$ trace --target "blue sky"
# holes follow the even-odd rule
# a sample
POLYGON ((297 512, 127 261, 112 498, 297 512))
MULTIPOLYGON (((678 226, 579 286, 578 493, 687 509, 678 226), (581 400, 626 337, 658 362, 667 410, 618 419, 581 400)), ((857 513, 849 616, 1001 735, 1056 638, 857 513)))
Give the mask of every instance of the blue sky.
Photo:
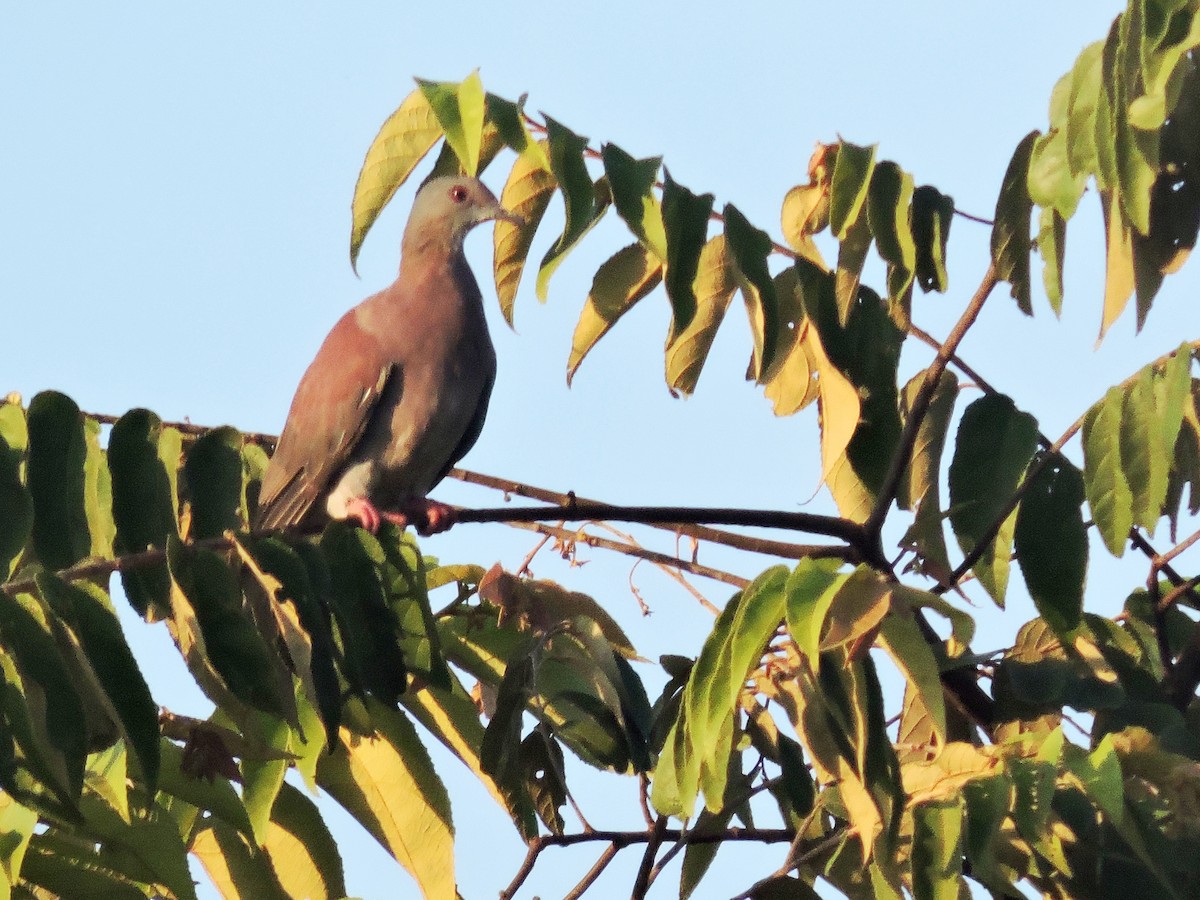
MULTIPOLYGON (((989 217, 1011 149, 1029 129, 1044 126, 1050 89, 1085 44, 1104 36, 1117 4, 1088 2, 810 4, 780 2, 643 4, 623 0, 538 10, 493 3, 4 4, 0 18, 0 282, 5 338, 0 391, 64 390, 86 410, 113 413, 144 405, 171 419, 273 432, 281 426, 296 382, 339 313, 392 280, 412 188, 404 189, 367 238, 356 277, 348 265, 349 201, 360 162, 379 125, 412 88, 411 76, 456 80, 479 67, 486 88, 553 115, 595 142, 612 141, 638 156, 663 154, 675 180, 738 205, 751 221, 777 235, 781 196, 799 181, 817 140, 880 143, 879 152, 956 198, 960 208, 989 217)), ((626 241, 617 227, 599 228, 556 274, 545 306, 525 283, 517 299, 515 334, 502 324, 490 285, 490 233, 480 228, 466 245, 489 304, 501 368, 488 424, 466 467, 615 502, 764 506, 829 512, 827 496, 819 494, 815 409, 783 421, 742 377, 750 345, 744 317, 733 306, 693 399, 673 400, 662 382, 662 346, 670 314, 660 291, 631 313, 585 362, 569 391, 563 380, 571 333, 596 265, 626 241)), ((1068 236, 1065 311, 1058 322, 1035 290, 1036 318, 1024 318, 1001 289, 960 352, 1055 437, 1111 384, 1193 334, 1186 311, 1197 286, 1194 266, 1168 281, 1141 337, 1129 314, 1095 350, 1103 270, 1099 206, 1090 195, 1068 236)), ((710 620, 690 596, 647 566, 588 550, 586 566, 572 568, 545 552, 533 570, 595 595, 625 624, 643 656, 696 652, 710 620), (631 577, 655 611, 643 620, 628 586, 631 577)), ((491 896, 515 871, 523 850, 490 799, 442 758, 455 809, 463 896, 491 896)), ((988 229, 959 219, 952 226, 949 294, 917 297, 913 318, 934 335, 945 334, 987 266, 988 229)), ((445 560, 517 565, 534 543, 529 535, 495 525, 464 526, 425 545, 445 560)), ((398 867, 342 822, 350 892, 372 900, 410 889, 398 867)), ((598 827, 634 823, 636 784, 578 771, 581 804, 598 827)), ((153 685, 158 702, 199 708, 160 631, 132 623, 139 650, 161 676, 153 685)), ((600 848, 549 851, 526 890, 557 897, 587 869, 600 848)), ((1097 546, 1088 608, 1112 611, 1145 572, 1105 561, 1097 546)), ((979 650, 1000 648, 1031 614, 1017 583, 1008 614, 997 616, 979 593, 979 650)), ((780 853, 724 850, 709 889, 724 895, 746 886, 747 866, 774 869, 780 853)), ((627 850, 596 889, 597 897, 626 891, 638 859, 627 850)), ((770 561, 704 550, 701 559, 750 577, 770 561)), ((488 493, 447 484, 437 495, 457 503, 495 505, 488 493)), ((923 350, 905 351, 905 372, 928 362, 923 350)), ((498 194, 505 172, 500 164, 484 177, 498 194)), ((695 580, 719 604, 728 590, 695 580)), ((547 223, 533 256, 554 237, 547 223)))

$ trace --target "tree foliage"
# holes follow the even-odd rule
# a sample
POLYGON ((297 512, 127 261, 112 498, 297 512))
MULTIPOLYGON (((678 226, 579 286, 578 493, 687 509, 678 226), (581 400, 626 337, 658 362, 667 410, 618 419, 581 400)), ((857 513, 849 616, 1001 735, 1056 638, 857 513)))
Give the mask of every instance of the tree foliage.
MULTIPOLYGON (((339 803, 435 898, 455 897, 451 800, 426 746, 438 740, 480 779, 532 850, 584 839, 647 847, 633 894, 644 895, 664 858, 684 853, 681 897, 693 893, 723 841, 786 842, 778 871, 760 873, 744 896, 811 896, 819 878, 848 896, 959 897, 970 881, 1001 897, 1025 886, 1063 896, 1195 896, 1200 889, 1197 581, 1171 564, 1196 535, 1160 553, 1149 542, 1165 516, 1173 544, 1180 518, 1200 512, 1200 383, 1192 376, 1196 344, 1186 343, 1107 390, 1061 438, 1048 437, 1015 399, 985 384, 982 398, 960 405, 957 347, 999 282, 1031 316, 1034 248, 1052 310, 1060 311, 1066 230, 1091 184, 1104 212, 1107 267, 1098 327, 1102 336, 1134 296, 1140 328, 1162 283, 1192 251, 1200 224, 1200 5, 1179 0, 1132 0, 1103 39, 1086 48, 1052 91, 1048 126, 1021 139, 998 186, 988 270, 944 342, 912 326, 914 297, 950 289, 946 250, 955 201, 869 147, 840 142, 817 147, 803 182, 783 197, 779 241, 733 206, 673 181, 659 158, 639 159, 484 90, 476 74, 459 83, 420 82, 371 143, 353 196, 352 265, 379 212, 440 142, 433 173, 511 165, 501 200, 525 221, 495 225, 495 288, 508 321, 549 204, 561 199, 564 225, 534 268, 535 293, 544 300, 557 267, 613 211, 631 235, 596 271, 571 343, 568 380, 627 310, 663 287, 672 315, 663 357, 668 386, 690 394, 735 294, 741 294, 752 335, 748 373, 780 416, 817 404, 822 475, 840 515, 694 513, 697 521, 779 525, 832 538, 738 586, 695 655, 663 657, 662 693, 648 697, 636 651, 618 623, 591 597, 498 568, 442 564, 389 525, 376 536, 335 522, 318 535, 249 532, 270 444, 259 436, 166 423, 145 409, 107 420, 53 391, 0 404, 0 886, 12 897, 194 897, 187 855, 192 853, 226 897, 343 897, 340 852, 312 798, 283 779, 289 769, 339 803), (113 574, 137 613, 165 628, 215 711, 203 722, 159 710, 116 619, 113 574), (653 814, 644 833, 567 833, 567 753, 600 771, 642 778, 653 814), (971 575, 1000 606, 1018 570, 1039 612, 1004 650, 983 658, 973 651, 974 621, 954 592, 971 575), (1143 553, 1150 573, 1112 619, 1088 613, 1084 601, 1092 527, 1109 554, 1143 553), (897 373, 903 344, 931 342, 935 361, 905 385, 897 373), (900 708, 889 708, 880 677, 891 669, 904 685, 900 708), (778 811, 773 827, 756 823, 750 801, 768 796, 778 811), (886 275, 874 288, 862 282, 873 249, 886 275), (885 553, 884 531, 902 533, 900 563, 885 553)), ((597 507, 564 496, 543 519, 593 518, 597 507)), ((608 509, 613 518, 669 523, 685 512, 608 509)))

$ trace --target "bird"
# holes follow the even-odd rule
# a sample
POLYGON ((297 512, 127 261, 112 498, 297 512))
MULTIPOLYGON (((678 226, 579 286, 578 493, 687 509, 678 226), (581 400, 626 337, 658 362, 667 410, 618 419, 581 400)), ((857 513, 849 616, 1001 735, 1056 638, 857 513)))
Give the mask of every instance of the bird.
POLYGON ((496 373, 496 354, 488 331, 481 293, 463 252, 463 239, 473 227, 491 219, 523 224, 521 217, 505 209, 483 182, 468 176, 442 176, 429 179, 417 192, 403 237, 398 277, 391 285, 345 313, 333 327, 300 381, 282 431, 260 486, 255 528, 263 530, 317 530, 332 519, 355 522, 374 534, 384 520, 403 528, 412 523, 423 535, 445 530, 455 521, 453 508, 427 498, 428 493, 473 446, 481 433, 496 373))

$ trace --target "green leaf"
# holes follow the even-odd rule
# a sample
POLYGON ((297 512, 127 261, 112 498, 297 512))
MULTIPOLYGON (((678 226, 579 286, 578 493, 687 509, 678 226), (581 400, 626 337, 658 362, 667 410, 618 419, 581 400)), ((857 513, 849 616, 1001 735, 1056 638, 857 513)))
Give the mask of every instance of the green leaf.
POLYGON ((1018 509, 1015 530, 1016 556, 1030 593, 1040 614, 1061 637, 1080 625, 1083 607, 1083 594, 1088 558, 1087 532, 1081 508, 1085 498, 1084 480, 1079 470, 1059 454, 1054 454, 1032 477, 1018 509))
MULTIPOLYGON (((714 279, 705 274, 717 268, 718 260, 709 255, 715 241, 706 243, 709 218, 712 211, 714 198, 712 194, 697 195, 674 181, 665 169, 662 199, 662 213, 666 235, 667 265, 664 279, 666 292, 672 308, 673 317, 668 346, 674 346, 689 328, 703 301, 701 287, 724 279, 714 279), (702 261, 702 252, 710 259, 702 261)), ((719 264, 725 266, 725 245, 721 240, 719 264)), ((709 295, 719 297, 719 292, 714 290, 709 295)), ((675 384, 668 376, 668 383, 675 384)))
POLYGON ((911 862, 913 881, 913 893, 915 900, 958 900, 966 885, 962 878, 962 861, 961 848, 964 811, 962 801, 957 799, 920 804, 913 809, 914 825, 911 862))
POLYGON ((449 798, 416 731, 404 715, 375 702, 368 703, 372 721, 380 737, 353 739, 344 731, 341 743, 333 752, 322 756, 318 768, 318 783, 412 874, 424 895, 432 900, 453 900, 457 896, 455 886, 453 835, 449 798))
POLYGON ((859 566, 839 588, 825 614, 826 629, 820 643, 820 649, 824 651, 857 643, 861 639, 871 634, 880 624, 889 611, 891 595, 888 583, 874 570, 867 566, 859 566))
POLYGON ((201 809, 211 812, 212 816, 234 829, 248 839, 253 839, 253 831, 246 808, 240 796, 228 779, 213 772, 209 777, 196 777, 183 770, 183 749, 163 737, 160 748, 161 773, 158 787, 161 791, 201 809))
POLYGON ((754 343, 752 370, 755 380, 761 381, 774 360, 780 325, 774 286, 767 264, 767 259, 772 250, 772 241, 767 233, 751 225, 731 203, 724 207, 726 247, 734 269, 735 278, 746 302, 754 343))
POLYGON ((478 173, 485 115, 485 98, 478 72, 474 72, 460 83, 436 82, 417 79, 417 83, 445 135, 447 144, 452 148, 468 175, 474 176, 478 173))
POLYGON ((567 381, 569 385, 585 356, 631 307, 653 291, 663 279, 662 263, 654 259, 642 243, 634 243, 620 250, 601 265, 594 276, 593 283, 575 330, 567 366, 567 381))
POLYGON ((28 413, 29 446, 26 473, 27 487, 35 508, 32 535, 34 549, 45 566, 54 569, 66 568, 90 555, 92 545, 85 505, 85 466, 87 451, 82 417, 76 403, 61 393, 46 391, 33 398, 28 413))
POLYGON ((926 640, 910 610, 899 609, 884 618, 881 624, 880 637, 884 647, 912 689, 916 691, 928 713, 933 730, 939 742, 944 746, 947 740, 947 731, 945 702, 938 664, 933 649, 926 640))
POLYGON ((1043 285, 1049 302, 1056 316, 1061 316, 1063 292, 1063 264, 1065 251, 1066 221, 1055 209, 1043 209, 1040 214, 1040 224, 1037 239, 1038 251, 1043 261, 1043 285))
POLYGON ((72 798, 78 798, 82 787, 87 750, 87 729, 79 692, 50 629, 45 608, 36 598, 28 594, 11 595, 0 591, 0 635, 8 652, 15 657, 26 697, 30 702, 29 714, 35 740, 44 738, 46 748, 56 755, 47 762, 63 775, 65 789, 72 798))
MULTIPOLYGON (((915 547, 927 566, 938 567, 938 574, 950 573, 950 567, 944 534, 939 482, 946 437, 959 391, 957 376, 945 369, 940 377, 918 431, 908 468, 898 485, 897 504, 904 509, 915 509, 916 514, 912 525, 903 540, 903 545, 915 547)), ((905 419, 928 374, 924 371, 914 376, 904 387, 902 402, 905 419)))
POLYGON ((602 146, 602 159, 612 192, 614 206, 633 234, 644 247, 655 255, 661 263, 668 259, 665 227, 661 205, 652 192, 663 159, 659 157, 637 160, 612 143, 602 146))
POLYGON ((346 895, 342 858, 337 845, 314 802, 291 785, 285 783, 276 799, 271 816, 271 826, 265 847, 287 896, 310 898, 314 900, 338 900, 346 895))
POLYGON ((798 273, 794 267, 784 269, 774 277, 775 290, 781 324, 779 345, 777 349, 775 363, 764 377, 764 396, 772 401, 775 415, 780 416, 792 415, 818 398, 819 388, 806 343, 807 324, 804 317, 803 300, 799 292, 798 273))
POLYGON ((1141 76, 1143 11, 1141 4, 1135 2, 1120 18, 1114 59, 1110 79, 1107 83, 1112 105, 1115 159, 1121 206, 1127 221, 1140 235, 1149 234, 1151 194, 1159 165, 1159 132, 1136 129, 1131 119, 1131 105, 1141 76))
POLYGON ((826 616, 835 596, 850 576, 838 573, 842 563, 838 560, 819 560, 806 558, 801 560, 789 576, 785 586, 786 601, 786 621, 789 632, 814 671, 819 667, 820 639, 826 616))
POLYGON ((1001 835, 1001 827, 1009 812, 1012 793, 1011 783, 1006 776, 999 774, 969 781, 964 787, 963 792, 966 803, 966 816, 965 851, 972 868, 972 876, 998 894, 1004 895, 1014 890, 1010 878, 1003 873, 997 858, 997 850, 1001 835))
POLYGON ((290 762, 287 754, 290 748, 290 730, 285 722, 269 716, 260 716, 259 720, 260 732, 267 747, 280 752, 283 758, 273 759, 257 759, 243 757, 240 762, 243 784, 242 798, 257 843, 262 844, 267 840, 272 812, 290 762))
MULTIPOLYGON (((144 409, 135 409, 125 414, 114 425, 109 436, 108 461, 112 478, 113 514, 116 526, 114 549, 122 555, 166 547, 167 536, 176 534, 176 480, 181 452, 180 434, 176 429, 164 428, 156 415, 144 409)), ((165 617, 170 611, 170 580, 165 562, 122 571, 121 575, 126 594, 137 612, 144 616, 165 617)))
POLYGON ((393 706, 406 687, 406 667, 397 640, 398 621, 395 612, 388 606, 378 570, 385 557, 377 538, 360 529, 354 529, 336 521, 327 527, 321 539, 320 545, 328 563, 331 582, 329 600, 341 641, 343 675, 355 691, 367 690, 388 706, 393 706))
POLYGON ((38 823, 37 813, 21 805, 9 795, 0 793, 0 868, 9 885, 16 884, 21 875, 22 865, 30 840, 38 823))
MULTIPOLYGON (((1037 421, 1030 415, 1018 410, 1011 399, 1002 395, 987 395, 967 406, 959 425, 955 449, 949 472, 951 524, 963 553, 971 552, 999 517, 1019 484, 1037 446, 1037 421)), ((1015 522, 1011 513, 994 540, 973 568, 981 583, 998 604, 1003 604, 1008 579, 1009 557, 1015 522)))
POLYGON ((24 411, 19 404, 3 401, 0 405, 0 579, 7 580, 17 568, 33 527, 34 511, 32 499, 22 480, 21 473, 27 441, 27 433, 24 411))
POLYGON ((862 270, 873 238, 869 223, 866 218, 860 216, 839 246, 835 282, 835 291, 838 313, 838 322, 844 327, 847 323, 858 297, 862 270))
POLYGON ((38 589, 55 613, 65 621, 79 641, 86 658, 118 716, 125 735, 141 766, 143 782, 150 793, 154 792, 158 776, 160 739, 158 723, 158 708, 128 645, 110 598, 102 588, 88 582, 69 583, 48 573, 37 575, 38 589))
MULTIPOLYGON (((267 855, 261 852, 253 852, 242 838, 222 821, 210 819, 202 823, 205 827, 198 829, 192 840, 190 852, 200 863, 212 884, 223 898, 234 900, 289 900, 294 896, 285 892, 276 869, 267 855)), ((318 897, 323 895, 318 894, 304 896, 318 897)))
POLYGON ((1072 71, 1069 99, 1069 113, 1066 127, 1068 158, 1072 174, 1079 175, 1099 174, 1099 162, 1097 158, 1097 107, 1104 101, 1101 94, 1101 72, 1104 41, 1097 41, 1085 48, 1077 58, 1072 71))
POLYGON ((536 292, 540 301, 546 301, 550 278, 566 256, 599 221, 610 204, 610 193, 600 184, 593 184, 584 160, 584 152, 588 144, 587 139, 579 135, 547 116, 546 122, 549 157, 552 172, 562 192, 565 208, 565 222, 562 234, 543 257, 536 282, 536 292))
POLYGON ((145 816, 134 817, 128 824, 105 803, 97 798, 85 796, 81 804, 87 821, 87 829, 104 848, 103 859, 118 871, 128 873, 149 884, 161 885, 167 890, 158 892, 185 900, 196 900, 195 887, 188 868, 187 853, 173 817, 159 805, 153 804, 145 816))
MULTIPOLYGON (((81 843, 77 837, 55 828, 34 836, 30 842, 22 870, 22 879, 26 887, 32 885, 50 892, 53 897, 69 897, 73 900, 143 900, 153 895, 147 885, 114 868, 112 861, 103 857, 92 845, 81 843)), ((38 896, 28 893, 20 896, 38 896)))
POLYGON ((845 240, 851 228, 856 222, 866 200, 875 167, 875 154, 877 145, 861 146, 842 141, 838 146, 830 190, 829 224, 832 232, 839 242, 845 240))
POLYGON ((1092 517, 1109 551, 1115 556, 1122 556, 1133 520, 1133 495, 1122 468, 1120 441, 1123 403, 1123 393, 1119 387, 1113 387, 1086 415, 1082 431, 1082 440, 1085 460, 1084 473, 1085 491, 1092 517))
POLYGON ((203 639, 208 660, 231 692, 245 704, 284 719, 291 701, 281 697, 272 673, 279 660, 257 629, 246 608, 237 575, 226 562, 222 554, 202 548, 184 548, 180 546, 168 554, 171 574, 194 610, 203 639))
POLYGON ((444 133, 425 94, 418 87, 384 123, 368 149, 354 189, 352 205, 352 228, 350 246, 350 264, 356 268, 356 261, 364 239, 381 212, 419 163, 444 133))
POLYGON ((235 428, 224 426, 207 432, 199 438, 189 451, 184 466, 184 472, 191 509, 191 538, 196 539, 218 537, 228 530, 235 530, 243 526, 243 510, 245 502, 243 492, 242 436, 235 428))
POLYGON ((870 225, 880 255, 889 265, 889 298, 898 299, 906 292, 915 274, 917 252, 914 239, 911 202, 915 191, 912 175, 904 171, 895 162, 883 161, 876 165, 870 184, 867 206, 870 225))
POLYGON ((100 447, 99 438, 101 426, 96 419, 84 418, 84 437, 86 448, 86 455, 84 467, 84 510, 91 541, 90 556, 105 559, 113 557, 113 543, 115 535, 115 525, 112 515, 112 496, 111 477, 107 464, 105 451, 100 447))
MULTIPOLYGON (((666 381, 669 387, 686 395, 694 392, 701 371, 737 285, 725 248, 724 234, 716 236, 703 247, 696 264, 694 281, 686 291, 692 305, 692 311, 685 327, 677 327, 679 312, 674 300, 672 304, 676 311, 665 354, 666 381)), ((673 270, 669 265, 664 276, 669 297, 673 270)))
POLYGON ((1173 447, 1161 443, 1165 433, 1159 423, 1154 371, 1145 367, 1125 393, 1122 410, 1119 442, 1122 468, 1132 493, 1133 524, 1152 532, 1159 518, 1166 495, 1168 475, 1173 447))
POLYGON ((515 297, 534 236, 558 184, 549 168, 543 144, 532 144, 538 151, 521 154, 515 162, 500 197, 502 206, 524 219, 521 224, 499 219, 493 229, 494 258, 494 278, 501 309, 509 325, 513 325, 515 297))
POLYGON ((933 290, 943 293, 948 289, 948 277, 946 267, 946 247, 954 212, 954 199, 927 184, 915 189, 912 201, 912 230, 916 249, 915 272, 918 283, 925 292, 933 290))
POLYGON ((565 824, 560 811, 567 803, 567 784, 562 778, 565 763, 561 747, 549 735, 540 730, 534 730, 520 745, 519 762, 525 785, 538 816, 553 834, 563 834, 565 824))
POLYGON ((1049 133, 1040 135, 1035 139, 1030 156, 1027 175, 1027 187, 1029 198, 1043 209, 1054 209, 1064 220, 1073 217, 1086 186, 1087 176, 1083 174, 1073 174, 1070 167, 1067 134, 1064 129, 1054 128, 1049 133))
POLYGON ((530 155, 536 159, 544 170, 549 171, 549 160, 545 153, 544 145, 534 140, 526 124, 524 113, 525 95, 515 103, 490 93, 486 95, 487 118, 495 127, 501 140, 519 155, 530 155))
POLYGON ((1031 247, 1030 220, 1033 202, 1029 194, 1028 176, 1033 146, 1041 133, 1035 130, 1026 135, 1015 149, 1002 183, 997 201, 991 238, 991 255, 998 279, 1011 283, 1011 293, 1022 312, 1032 316, 1030 288, 1030 253, 1031 247))
POLYGON ((887 307, 872 290, 860 288, 860 299, 845 325, 839 324, 834 277, 801 258, 795 262, 804 309, 810 325, 807 336, 818 376, 823 476, 843 517, 865 522, 886 476, 901 429, 896 381, 903 333, 891 320, 887 307))

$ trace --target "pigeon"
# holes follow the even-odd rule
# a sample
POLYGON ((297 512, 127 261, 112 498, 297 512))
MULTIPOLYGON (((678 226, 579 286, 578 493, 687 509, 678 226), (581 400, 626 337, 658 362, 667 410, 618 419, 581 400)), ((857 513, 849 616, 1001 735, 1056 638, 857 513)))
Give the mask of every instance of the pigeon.
POLYGON ((263 530, 317 530, 331 519, 355 521, 373 534, 384 520, 403 528, 412 523, 423 535, 447 529, 455 519, 451 507, 427 499, 427 494, 475 444, 482 429, 496 371, 496 356, 488 331, 480 291, 462 250, 464 237, 474 226, 491 219, 523 224, 520 217, 504 209, 489 189, 475 178, 444 176, 430 179, 418 190, 403 238, 399 275, 394 283, 344 314, 326 338, 298 386, 285 425, 261 485, 255 528, 263 530))

